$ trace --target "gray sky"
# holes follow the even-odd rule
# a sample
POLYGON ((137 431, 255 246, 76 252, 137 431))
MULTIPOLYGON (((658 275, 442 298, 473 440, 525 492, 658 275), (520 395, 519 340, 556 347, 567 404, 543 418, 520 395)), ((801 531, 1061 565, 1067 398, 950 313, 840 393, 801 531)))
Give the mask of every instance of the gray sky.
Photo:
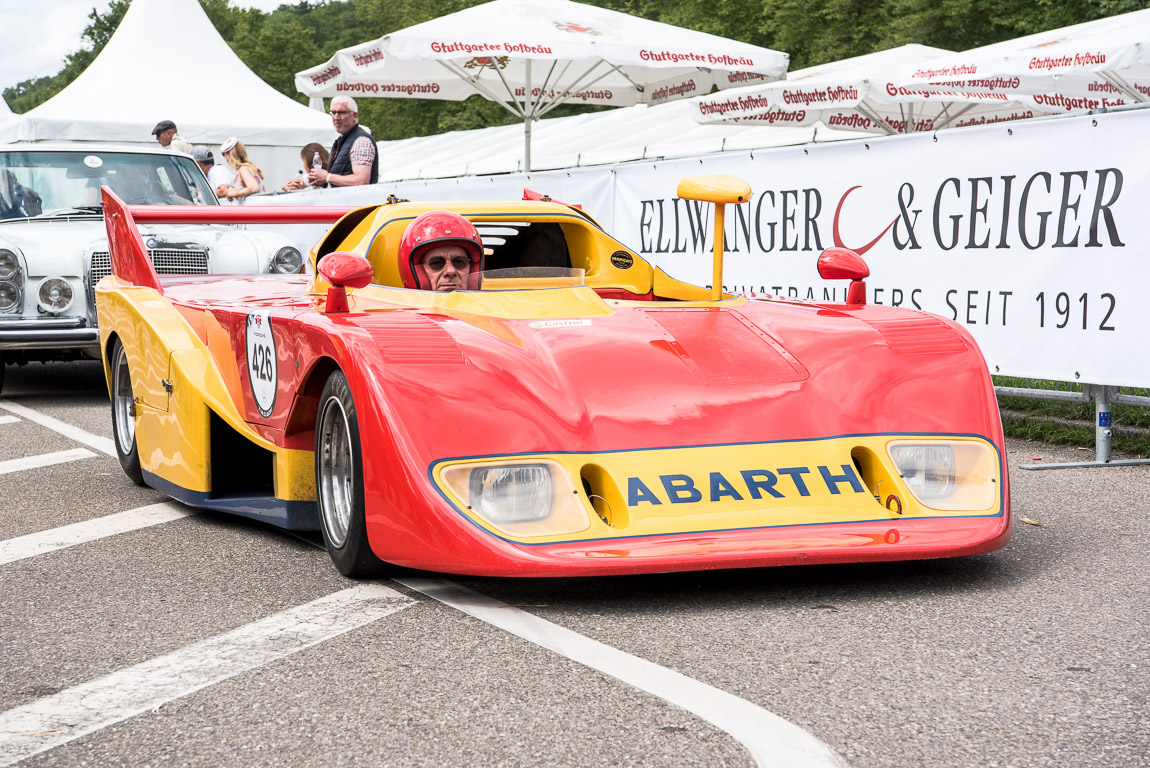
MULTIPOLYGON (((56 74, 62 68, 65 55, 82 47, 81 36, 89 21, 89 14, 93 8, 105 13, 110 0, 0 0, 0 91, 30 78, 56 74)), ((289 0, 234 0, 233 5, 259 8, 265 11, 273 10, 282 4, 293 4, 289 0)))

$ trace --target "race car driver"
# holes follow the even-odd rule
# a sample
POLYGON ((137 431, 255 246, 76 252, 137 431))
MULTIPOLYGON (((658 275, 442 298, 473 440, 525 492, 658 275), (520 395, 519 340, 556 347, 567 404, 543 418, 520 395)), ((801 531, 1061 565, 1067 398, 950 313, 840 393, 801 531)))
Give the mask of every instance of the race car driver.
POLYGON ((415 218, 405 229, 399 248, 400 265, 405 287, 445 292, 476 287, 479 273, 483 270, 483 248, 481 239, 475 227, 465 218, 453 212, 440 210, 425 213, 415 218))

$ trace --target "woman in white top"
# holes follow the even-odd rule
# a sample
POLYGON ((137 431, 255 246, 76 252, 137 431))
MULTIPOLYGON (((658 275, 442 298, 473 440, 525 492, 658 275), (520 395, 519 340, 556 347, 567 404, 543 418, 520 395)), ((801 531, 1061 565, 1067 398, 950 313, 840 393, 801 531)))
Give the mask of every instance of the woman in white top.
POLYGON ((225 198, 229 201, 240 202, 244 198, 263 191, 263 175, 259 167, 249 160, 244 143, 235 137, 230 137, 221 146, 221 153, 228 164, 236 173, 235 177, 230 185, 221 185, 216 191, 217 197, 225 198))

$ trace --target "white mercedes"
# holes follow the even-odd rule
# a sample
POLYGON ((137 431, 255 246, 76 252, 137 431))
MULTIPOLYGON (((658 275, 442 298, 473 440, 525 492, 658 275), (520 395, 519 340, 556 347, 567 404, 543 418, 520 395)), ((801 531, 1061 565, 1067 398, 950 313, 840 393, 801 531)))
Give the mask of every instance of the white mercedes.
MULTIPOLYGON (((196 162, 189 156, 160 149, 91 144, 17 144, 0 147, 0 388, 5 364, 98 357, 98 332, 93 286, 111 270, 100 196, 101 186, 108 185, 128 204, 219 205, 218 200, 196 162)), ((270 232, 246 230, 232 225, 160 225, 139 227, 158 274, 257 273, 295 273, 304 270, 304 255, 286 238, 270 232)))

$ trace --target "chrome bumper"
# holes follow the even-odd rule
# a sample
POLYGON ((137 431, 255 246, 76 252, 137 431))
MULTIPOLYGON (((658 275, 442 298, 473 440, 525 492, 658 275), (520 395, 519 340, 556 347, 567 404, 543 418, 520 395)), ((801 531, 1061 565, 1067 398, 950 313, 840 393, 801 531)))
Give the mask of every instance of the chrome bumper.
POLYGON ((99 347, 99 332, 97 327, 90 327, 86 318, 78 317, 57 317, 53 318, 35 317, 0 319, 0 349, 60 349, 90 347, 99 347))

